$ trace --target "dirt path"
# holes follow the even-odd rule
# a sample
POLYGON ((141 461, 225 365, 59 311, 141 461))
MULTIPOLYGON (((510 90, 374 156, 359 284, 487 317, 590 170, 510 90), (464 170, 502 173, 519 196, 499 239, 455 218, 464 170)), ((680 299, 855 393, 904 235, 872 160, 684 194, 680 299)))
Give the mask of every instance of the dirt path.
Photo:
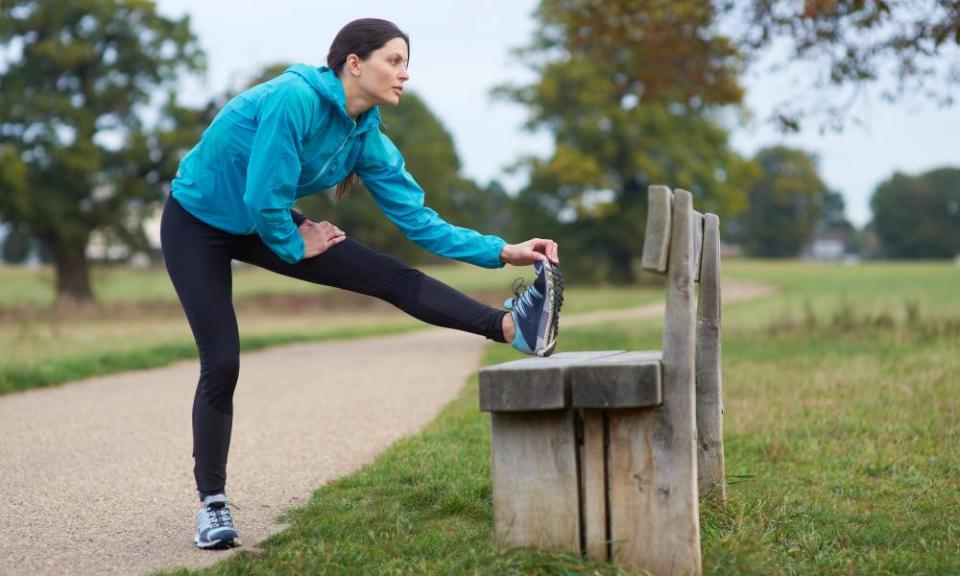
MULTIPOLYGON (((197 372, 196 359, 160 368, 91 379, 69 385, 0 397, 0 575, 59 574, 140 574, 163 568, 207 566, 236 552, 198 551, 192 541, 196 498, 193 488, 190 414, 197 372)), ((315 488, 358 469, 398 439, 421 430, 454 397, 479 364, 485 339, 451 330, 434 329, 405 334, 348 341, 290 345, 244 354, 236 396, 228 488, 245 549, 284 527, 272 521, 285 510, 303 504, 315 488)), ((627 310, 605 311, 565 317, 561 326, 656 316, 664 309, 661 303, 627 310)), ((770 291, 765 286, 725 286, 724 302, 760 296, 770 291)))

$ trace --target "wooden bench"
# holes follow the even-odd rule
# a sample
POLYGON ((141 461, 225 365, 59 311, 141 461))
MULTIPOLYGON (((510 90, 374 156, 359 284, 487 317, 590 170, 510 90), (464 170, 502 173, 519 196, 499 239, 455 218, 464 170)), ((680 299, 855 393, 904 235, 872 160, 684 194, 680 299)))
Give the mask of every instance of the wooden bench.
POLYGON ((720 354, 719 222, 716 215, 694 212, 690 192, 651 185, 642 267, 668 276, 662 351, 610 351, 558 353, 548 358, 523 359, 480 370, 480 409, 491 412, 494 536, 503 545, 578 552, 596 560, 611 560, 631 569, 645 569, 656 575, 701 574, 698 496, 725 499, 720 354), (700 281, 699 298, 693 285, 700 281))

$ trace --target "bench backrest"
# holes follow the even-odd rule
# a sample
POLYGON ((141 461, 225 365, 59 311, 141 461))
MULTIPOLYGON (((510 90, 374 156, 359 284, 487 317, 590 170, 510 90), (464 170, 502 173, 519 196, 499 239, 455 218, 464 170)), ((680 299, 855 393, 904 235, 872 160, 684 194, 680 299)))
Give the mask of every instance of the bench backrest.
MULTIPOLYGON (((720 312, 721 308, 719 219, 715 214, 702 214, 693 209, 691 193, 680 189, 673 193, 667 186, 654 186, 649 187, 648 217, 642 260, 643 268, 668 277, 663 342, 664 381, 676 383, 694 379, 695 387, 689 390, 684 386, 663 390, 664 400, 669 404, 671 396, 695 392, 699 493, 725 499, 723 447, 722 440, 722 396, 720 334, 720 312), (698 298, 694 290, 694 282, 700 283, 698 298)), ((685 398, 681 405, 688 405, 689 400, 685 398)))

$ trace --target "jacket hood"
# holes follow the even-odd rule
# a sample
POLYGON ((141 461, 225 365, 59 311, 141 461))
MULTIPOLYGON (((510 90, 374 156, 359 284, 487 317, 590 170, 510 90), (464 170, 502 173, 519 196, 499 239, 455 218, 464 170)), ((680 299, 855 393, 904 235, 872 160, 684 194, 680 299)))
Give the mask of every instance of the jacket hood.
MULTIPOLYGON (((321 98, 340 110, 344 118, 352 122, 352 118, 347 114, 345 93, 341 81, 333 70, 325 66, 319 68, 300 63, 287 68, 284 73, 291 73, 300 76, 314 89, 321 98)), ((364 132, 381 124, 381 120, 378 105, 360 115, 358 125, 357 134, 364 132)))

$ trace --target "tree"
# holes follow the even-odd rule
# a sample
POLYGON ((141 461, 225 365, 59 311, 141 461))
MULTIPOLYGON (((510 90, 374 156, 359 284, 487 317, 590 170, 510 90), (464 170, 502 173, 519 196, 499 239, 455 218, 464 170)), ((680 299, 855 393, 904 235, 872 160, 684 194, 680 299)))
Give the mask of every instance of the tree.
POLYGON ((819 230, 825 231, 834 230, 841 230, 849 232, 853 232, 853 224, 847 219, 845 211, 845 201, 843 195, 839 191, 831 190, 824 195, 822 200, 821 213, 820 219, 817 226, 819 230))
POLYGON ((743 190, 752 168, 729 147, 726 132, 718 121, 720 110, 738 105, 744 93, 738 82, 742 61, 737 49, 715 27, 716 12, 710 4, 693 0, 617 0, 603 3, 594 0, 542 0, 535 16, 539 24, 532 43, 517 53, 539 76, 532 85, 499 87, 498 94, 529 106, 531 115, 527 128, 549 130, 555 138, 555 152, 550 159, 530 159, 531 181, 520 194, 517 218, 532 234, 556 236, 573 249, 564 266, 587 276, 602 270, 611 282, 633 282, 635 275, 633 262, 642 247, 647 185, 657 183, 687 188, 695 195, 699 207, 732 216, 746 204, 743 190))
POLYGON ((960 169, 945 167, 914 176, 896 173, 888 180, 878 185, 871 199, 873 215, 872 228, 880 239, 882 255, 892 258, 950 258, 960 254, 960 169))
POLYGON ((180 73, 201 70, 204 58, 187 16, 177 21, 159 15, 152 0, 80 0, 69 2, 25 0, 0 3, 0 44, 9 54, 0 77, 0 217, 40 240, 54 258, 58 305, 89 302, 93 300, 85 249, 94 230, 135 245, 144 243, 142 220, 163 196, 178 164, 180 151, 198 139, 200 113, 179 106, 174 91, 180 73), (150 107, 159 119, 148 125, 142 118, 150 107))
POLYGON ((811 237, 817 224, 821 222, 825 201, 829 194, 817 171, 816 159, 810 154, 801 150, 779 146, 759 150, 754 158, 760 170, 759 177, 748 190, 749 208, 736 220, 735 237, 750 256, 783 258, 796 256, 811 237))
POLYGON ((953 104, 957 86, 960 82, 960 4, 954 0, 713 0, 727 17, 728 26, 737 44, 753 63, 766 60, 782 74, 784 69, 807 65, 799 75, 811 90, 806 102, 795 89, 785 94, 773 117, 787 131, 797 130, 806 119, 819 119, 822 127, 842 128, 846 120, 866 98, 871 86, 879 87, 882 99, 889 101, 918 98, 944 105, 953 104))

